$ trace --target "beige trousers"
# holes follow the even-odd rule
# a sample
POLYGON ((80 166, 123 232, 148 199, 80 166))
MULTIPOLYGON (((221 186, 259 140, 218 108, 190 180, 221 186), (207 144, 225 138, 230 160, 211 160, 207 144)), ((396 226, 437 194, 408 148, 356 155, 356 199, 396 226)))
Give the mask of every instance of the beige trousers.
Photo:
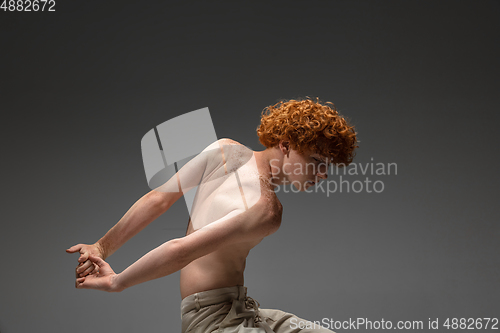
POLYGON ((277 333, 334 333, 332 331, 306 321, 292 314, 278 310, 268 309, 259 309, 256 301, 246 295, 246 287, 239 286, 211 290, 190 295, 182 300, 181 305, 182 333, 277 333))

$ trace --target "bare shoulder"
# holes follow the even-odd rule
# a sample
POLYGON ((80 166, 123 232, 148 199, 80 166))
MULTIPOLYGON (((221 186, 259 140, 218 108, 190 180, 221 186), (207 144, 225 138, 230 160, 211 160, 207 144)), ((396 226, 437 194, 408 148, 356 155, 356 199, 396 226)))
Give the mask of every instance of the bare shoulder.
POLYGON ((242 144, 232 139, 228 138, 222 138, 218 140, 219 143, 223 145, 238 145, 243 146, 242 144))

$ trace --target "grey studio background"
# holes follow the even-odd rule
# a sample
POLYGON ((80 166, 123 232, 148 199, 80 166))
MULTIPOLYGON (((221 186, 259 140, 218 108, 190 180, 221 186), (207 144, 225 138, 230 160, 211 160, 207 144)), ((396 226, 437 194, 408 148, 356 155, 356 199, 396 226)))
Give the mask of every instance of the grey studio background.
MULTIPOLYGON (((253 249, 247 261, 246 287, 263 308, 278 308, 310 320, 364 318, 371 320, 423 320, 425 333, 430 319, 500 317, 498 129, 500 3, 496 1, 297 1, 265 2, 91 1, 56 1, 56 12, 0 12, 0 108, 2 112, 2 207, 0 297, 0 332, 180 332, 178 273, 113 294, 74 288, 74 269, 78 255, 65 254, 65 249, 77 243, 93 243, 112 227, 135 201, 148 191, 140 150, 141 137, 154 126, 184 113, 208 106, 218 136, 233 138, 256 150, 261 150, 255 131, 263 108, 282 99, 309 96, 332 102, 356 127, 360 144, 355 163, 397 163, 397 175, 367 176, 384 184, 382 193, 278 193, 284 208, 282 228, 253 249)), ((153 248, 184 233, 188 217, 185 203, 181 200, 107 260, 118 273, 153 248)))

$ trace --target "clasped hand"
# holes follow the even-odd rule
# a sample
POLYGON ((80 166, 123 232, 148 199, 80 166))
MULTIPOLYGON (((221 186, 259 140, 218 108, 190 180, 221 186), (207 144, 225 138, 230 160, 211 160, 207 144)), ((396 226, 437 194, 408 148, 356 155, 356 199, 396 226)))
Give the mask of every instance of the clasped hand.
POLYGON ((108 263, 103 260, 103 254, 99 247, 96 245, 77 244, 66 250, 67 253, 74 253, 79 252, 80 256, 78 260, 79 263, 75 270, 76 276, 75 287, 79 289, 93 289, 111 292, 118 292, 124 290, 119 285, 117 279, 117 275, 113 270, 108 263))

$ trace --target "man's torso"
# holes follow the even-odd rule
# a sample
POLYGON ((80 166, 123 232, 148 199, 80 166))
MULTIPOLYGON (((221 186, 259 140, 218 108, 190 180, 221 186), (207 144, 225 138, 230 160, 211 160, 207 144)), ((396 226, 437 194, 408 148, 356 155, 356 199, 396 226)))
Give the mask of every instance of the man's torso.
MULTIPOLYGON (((278 200, 266 179, 266 169, 252 151, 232 140, 227 140, 220 146, 221 154, 221 159, 206 178, 205 182, 197 188, 196 196, 191 209, 190 217, 186 236, 215 221, 232 217, 244 212, 258 201, 261 195, 271 196, 273 200, 278 200)), ((235 286, 244 284, 244 272, 246 260, 250 250, 259 243, 262 239, 238 243, 216 251, 195 260, 181 270, 180 286, 182 299, 194 293, 219 288, 235 286)))

